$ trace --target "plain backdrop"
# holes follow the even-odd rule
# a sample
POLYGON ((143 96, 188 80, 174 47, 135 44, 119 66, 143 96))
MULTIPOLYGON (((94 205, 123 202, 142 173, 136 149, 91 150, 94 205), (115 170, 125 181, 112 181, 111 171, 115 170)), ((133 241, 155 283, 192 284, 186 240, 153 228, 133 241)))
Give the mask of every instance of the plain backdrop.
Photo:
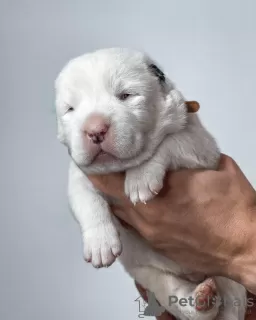
POLYGON ((164 69, 182 91, 187 99, 197 99, 201 105, 200 114, 205 125, 215 136, 223 151, 234 157, 254 185, 256 181, 255 155, 256 109, 255 99, 256 51, 256 2, 252 0, 129 0, 95 0, 91 1, 81 0, 0 0, 0 249, 0 320, 7 320, 78 320, 93 319, 126 320, 137 319, 139 311, 138 304, 134 301, 138 296, 132 282, 117 262, 109 269, 95 270, 83 261, 80 232, 68 209, 66 193, 67 183, 68 156, 64 147, 57 142, 54 108, 54 79, 62 67, 69 59, 86 52, 100 48, 117 46, 130 47, 148 52, 164 69))

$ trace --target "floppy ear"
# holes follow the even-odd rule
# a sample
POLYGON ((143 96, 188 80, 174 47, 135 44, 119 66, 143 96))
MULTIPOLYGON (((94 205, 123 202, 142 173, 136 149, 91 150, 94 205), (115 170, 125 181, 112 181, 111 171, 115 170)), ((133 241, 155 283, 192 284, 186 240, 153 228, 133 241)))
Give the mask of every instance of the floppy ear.
MULTIPOLYGON (((158 80, 163 89, 166 94, 169 94, 171 90, 175 89, 175 87, 173 83, 169 80, 161 69, 149 58, 147 60, 147 65, 149 70, 158 80)), ((195 113, 199 110, 200 106, 198 102, 196 101, 185 101, 186 106, 188 114, 189 113, 195 113)))
POLYGON ((200 104, 196 101, 186 101, 185 104, 186 102, 187 112, 190 113, 196 113, 200 108, 200 104))

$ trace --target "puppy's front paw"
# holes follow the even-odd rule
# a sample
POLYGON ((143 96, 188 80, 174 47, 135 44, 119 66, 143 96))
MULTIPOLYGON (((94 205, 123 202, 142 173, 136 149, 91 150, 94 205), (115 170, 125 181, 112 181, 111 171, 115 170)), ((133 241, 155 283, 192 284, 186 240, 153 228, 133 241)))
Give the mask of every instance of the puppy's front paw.
POLYGON ((144 165, 134 168, 127 170, 126 174, 125 183, 125 192, 126 194, 134 204, 141 202, 145 203, 155 197, 163 187, 163 183, 165 171, 161 166, 149 166, 145 163, 144 165))
POLYGON ((87 262, 91 262, 95 268, 107 267, 111 265, 122 252, 122 247, 118 232, 115 227, 112 223, 107 223, 107 224, 99 226, 93 229, 87 230, 83 233, 84 251, 84 257, 87 262))

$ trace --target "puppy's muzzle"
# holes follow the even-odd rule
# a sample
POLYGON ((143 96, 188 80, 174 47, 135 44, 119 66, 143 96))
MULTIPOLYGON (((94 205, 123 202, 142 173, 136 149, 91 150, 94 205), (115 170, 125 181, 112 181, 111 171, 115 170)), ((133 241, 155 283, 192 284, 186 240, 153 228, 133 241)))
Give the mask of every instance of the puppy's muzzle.
POLYGON ((93 114, 87 119, 84 125, 84 132, 87 136, 94 144, 98 144, 102 143, 105 139, 105 138, 110 126, 109 121, 103 116, 99 114, 93 114))

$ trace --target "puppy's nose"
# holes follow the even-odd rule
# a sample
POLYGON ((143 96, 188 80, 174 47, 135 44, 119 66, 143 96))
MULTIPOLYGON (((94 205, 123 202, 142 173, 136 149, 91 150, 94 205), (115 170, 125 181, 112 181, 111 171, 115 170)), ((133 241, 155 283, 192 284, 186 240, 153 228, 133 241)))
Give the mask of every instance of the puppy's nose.
POLYGON ((93 115, 89 116, 84 125, 84 131, 92 142, 96 144, 99 144, 104 141, 107 132, 109 128, 109 123, 107 119, 103 116, 102 115, 95 114, 93 115))

